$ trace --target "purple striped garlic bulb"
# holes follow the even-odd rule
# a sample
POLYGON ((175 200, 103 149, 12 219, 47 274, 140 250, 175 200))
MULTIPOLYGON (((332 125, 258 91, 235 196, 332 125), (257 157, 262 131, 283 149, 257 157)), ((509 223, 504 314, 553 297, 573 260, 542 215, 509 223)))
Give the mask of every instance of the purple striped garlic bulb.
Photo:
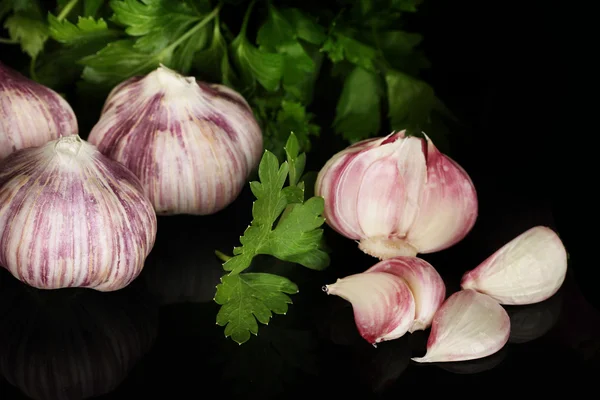
POLYGON ((0 264, 19 280, 38 289, 56 289, 70 287, 83 287, 103 291, 114 291, 125 287, 139 275, 154 244, 157 228, 157 219, 151 204, 144 194, 139 180, 121 164, 105 157, 94 147, 75 134, 49 142, 42 146, 16 151, 0 162, 0 264))
POLYGON ((384 137, 365 140, 355 144, 334 155, 323 167, 317 178, 315 193, 325 199, 324 215, 329 226, 343 236, 358 241, 361 251, 382 260, 400 256, 412 256, 439 251, 450 247, 464 238, 472 228, 477 218, 478 206, 476 191, 470 178, 462 167, 439 151, 427 136, 425 140, 415 137, 408 137, 401 131, 384 137))
POLYGON ((185 214, 204 215, 213 214, 223 209, 236 199, 243 187, 251 171, 258 165, 263 149, 262 133, 248 104, 240 94, 224 86, 196 81, 195 77, 185 77, 165 67, 161 66, 146 76, 131 78, 114 88, 107 98, 100 119, 91 132, 88 140, 107 156, 122 163, 138 176, 157 213, 161 215, 185 214))
POLYGON ((78 124, 72 108, 59 94, 48 88, 29 79, 0 62, 0 160, 15 151, 23 148, 40 146, 59 137, 78 133, 78 124))

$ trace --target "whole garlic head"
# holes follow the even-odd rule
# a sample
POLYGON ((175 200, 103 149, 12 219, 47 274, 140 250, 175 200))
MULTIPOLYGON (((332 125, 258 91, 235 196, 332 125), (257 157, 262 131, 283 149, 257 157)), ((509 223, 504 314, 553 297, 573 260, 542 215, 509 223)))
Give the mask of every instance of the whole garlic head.
POLYGON ((263 143, 261 131, 248 104, 240 94, 222 85, 199 82, 193 77, 185 77, 162 66, 143 77, 134 77, 115 87, 107 99, 100 119, 90 133, 89 141, 107 156, 122 163, 138 176, 158 215, 187 214, 205 215, 216 213, 231 203, 240 193, 251 171, 257 166, 261 156, 263 143))
POLYGON ((78 133, 78 124, 72 108, 60 95, 49 88, 29 79, 0 62, 0 160, 15 151, 23 148, 40 146, 59 137, 78 133))
POLYGON ((439 151, 429 138, 406 137, 402 130, 382 138, 369 139, 355 144, 336 154, 328 161, 319 173, 314 193, 325 198, 324 215, 329 226, 345 237, 359 241, 359 249, 382 260, 400 256, 411 256, 443 250, 462 240, 474 226, 478 212, 477 196, 472 181, 462 167, 439 151))
POLYGON ((75 134, 49 142, 43 146, 19 150, 0 162, 0 265, 10 271, 12 275, 28 285, 42 289, 55 289, 69 287, 84 287, 102 291, 113 291, 125 287, 139 275, 154 244, 157 228, 157 220, 151 203, 143 193, 139 180, 121 164, 109 159, 75 134))

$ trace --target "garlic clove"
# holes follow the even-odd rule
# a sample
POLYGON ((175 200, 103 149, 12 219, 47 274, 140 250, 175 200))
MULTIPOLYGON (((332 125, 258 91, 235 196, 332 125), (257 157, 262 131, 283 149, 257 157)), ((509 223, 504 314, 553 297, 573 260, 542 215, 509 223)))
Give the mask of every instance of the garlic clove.
POLYGON ((57 93, 49 88, 29 79, 0 62, 0 160, 17 150, 30 147, 40 146, 61 136, 66 136, 78 133, 78 124, 74 113, 70 105, 57 93))
POLYGON ((567 268, 567 253, 558 235, 552 230, 543 226, 536 226, 524 232, 507 243, 484 261, 476 268, 466 273, 462 278, 461 285, 462 289, 473 289, 492 297, 502 304, 513 305, 520 305, 537 303, 549 298, 556 293, 565 280, 567 268))
POLYGON ((139 178, 158 215, 188 214, 201 215, 213 214, 223 209, 235 200, 246 183, 247 178, 259 163, 263 150, 262 132, 249 105, 240 94, 222 85, 204 83, 192 77, 185 77, 166 67, 161 66, 145 76, 131 78, 113 89, 106 100, 101 117, 90 133, 89 141, 110 158, 122 163, 139 178))
POLYGON ((354 313, 355 323, 361 336, 370 343, 374 345, 381 342, 396 339, 404 335, 412 325, 415 315, 415 301, 408 285, 404 280, 392 274, 381 272, 371 272, 351 275, 337 280, 334 284, 324 286, 323 290, 329 295, 336 295, 346 300, 352 304, 354 313))
POLYGON ((440 152, 427 136, 427 181, 420 200, 418 213, 407 235, 407 241, 419 250, 419 254, 430 253, 446 249, 459 242, 468 234, 475 224, 478 213, 478 204, 476 190, 470 178, 463 168, 451 159, 440 152))
POLYGON ((412 293, 415 300, 415 319, 408 331, 411 333, 418 330, 425 330, 430 326, 436 312, 445 300, 446 290, 444 282, 442 278, 432 265, 422 259, 414 257, 396 257, 379 262, 364 272, 386 272, 402 278, 408 285, 412 293))
POLYGON ((431 331, 427 344, 427 351, 424 357, 411 358, 413 361, 421 363, 463 361, 482 358, 495 353, 504 347, 508 340, 510 332, 510 319, 504 308, 489 296, 467 289, 455 293, 448 298, 437 312, 433 319, 431 331))
POLYGON ((86 287, 101 291, 113 291, 125 287, 139 275, 154 244, 157 228, 156 215, 137 178, 121 164, 107 158, 77 135, 71 135, 49 142, 43 146, 23 149, 13 153, 0 162, 0 264, 19 280, 31 286, 42 289, 54 289, 70 287, 86 287))

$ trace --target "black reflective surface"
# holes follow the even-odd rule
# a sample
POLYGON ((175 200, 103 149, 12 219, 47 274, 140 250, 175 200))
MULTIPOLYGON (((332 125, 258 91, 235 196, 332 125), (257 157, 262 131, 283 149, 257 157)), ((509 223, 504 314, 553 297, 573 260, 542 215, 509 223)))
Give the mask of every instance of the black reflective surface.
MULTIPOLYGON (((544 385, 567 380, 571 384, 596 378, 600 367, 600 303, 594 277, 597 264, 584 257, 582 243, 576 235, 574 216, 581 194, 575 192, 566 141, 556 140, 569 126, 562 124, 561 115, 578 112, 576 97, 561 98, 566 61, 558 50, 570 46, 566 31, 554 30, 553 20, 567 20, 568 10, 560 9, 561 17, 549 14, 548 7, 492 7, 486 2, 426 2, 414 25, 426 37, 425 48, 434 66, 426 77, 463 123, 453 129, 449 144, 452 156, 469 172, 478 191, 481 212, 475 228, 464 241, 443 252, 422 256, 436 267, 446 282, 449 294, 457 290, 460 276, 512 238, 534 225, 544 224, 558 231, 570 254, 569 274, 560 292, 545 302, 531 306, 507 307, 513 326, 508 346, 492 356, 471 362, 419 365, 409 359, 424 354, 428 331, 416 333, 374 348, 358 337, 349 303, 323 293, 320 287, 342 276, 366 270, 375 260, 361 253, 353 242, 326 230, 328 243, 332 250, 332 266, 324 272, 315 272, 264 257, 256 260, 252 269, 286 275, 300 287, 286 316, 275 316, 268 326, 260 325, 258 336, 241 346, 224 337, 223 328, 214 324, 218 306, 211 300, 222 271, 214 249, 229 253, 250 221, 251 195, 247 189, 230 208, 212 217, 161 217, 156 245, 140 277, 129 288, 113 293, 99 293, 88 290, 39 291, 25 286, 0 269, 0 399, 81 399, 95 396, 105 399, 152 395, 173 398, 227 398, 236 395, 244 398, 353 396, 399 398, 407 385, 418 385, 423 392, 434 386, 451 384, 544 385)), ((317 169, 340 145, 324 127, 323 139, 309 156, 309 168, 317 169)))
MULTIPOLYGON (((568 375, 570 380, 587 379, 600 365, 600 310, 593 305, 593 293, 583 293, 577 282, 577 269, 572 260, 568 277, 560 291, 547 301, 530 306, 508 307, 512 328, 509 344, 499 352, 484 359, 467 362, 420 365, 410 361, 410 357, 423 355, 429 331, 419 332, 373 348, 358 335, 349 303, 321 292, 321 286, 342 276, 364 270, 374 261, 359 252, 354 243, 327 231, 334 262, 327 271, 317 272, 266 257, 258 260, 252 268, 287 275, 301 287, 286 316, 275 316, 268 326, 261 325, 257 336, 241 346, 224 337, 223 328, 214 324, 218 307, 212 300, 221 272, 220 262, 214 255, 214 249, 227 250, 248 222, 249 193, 244 193, 237 207, 232 207, 215 217, 160 217, 157 243, 142 274, 132 285, 118 292, 103 293, 82 289, 40 291, 21 284, 5 271, 0 272, 0 385, 4 398, 63 399, 110 398, 159 392, 202 393, 208 386, 226 397, 239 395, 245 398, 268 398, 286 394, 355 395, 390 397, 401 395, 404 385, 524 382, 539 384, 568 375)), ((536 206, 513 206, 513 212, 505 212, 495 218, 482 216, 478 231, 450 250, 425 257, 441 272, 450 293, 457 290, 461 273, 473 265, 473 261, 530 224, 545 224, 555 227, 552 209, 536 206)))

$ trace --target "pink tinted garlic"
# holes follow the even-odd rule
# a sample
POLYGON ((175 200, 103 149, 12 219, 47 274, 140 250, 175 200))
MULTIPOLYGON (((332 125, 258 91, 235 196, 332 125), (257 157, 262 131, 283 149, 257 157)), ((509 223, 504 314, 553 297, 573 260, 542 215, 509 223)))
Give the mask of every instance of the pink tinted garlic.
POLYGON ((369 139, 355 144, 336 154, 327 162, 318 175, 315 192, 326 200, 324 215, 329 226, 345 237, 359 241, 359 248, 364 252, 380 259, 436 252, 448 248, 463 239, 473 227, 478 213, 478 203, 475 189, 467 173, 455 162, 438 151, 429 138, 406 137, 403 130, 381 138, 369 139))
POLYGON ((0 163, 0 264, 19 280, 31 286, 42 289, 56 289, 70 287, 84 287, 102 291, 113 291, 125 287, 139 275, 154 244, 157 228, 157 220, 151 203, 143 193, 139 180, 121 164, 109 159, 75 134, 52 141, 40 147, 23 149, 11 154, 0 163))
POLYGON ((537 226, 526 231, 507 243, 484 261, 476 268, 466 273, 462 278, 461 287, 465 289, 473 289, 492 297, 502 304, 511 305, 521 305, 537 303, 549 298, 557 292, 565 280, 567 268, 567 253, 561 240, 553 230, 543 226, 537 226))
POLYGON ((196 81, 194 77, 185 77, 170 69, 162 66, 145 76, 132 78, 115 87, 106 100, 101 117, 90 133, 89 141, 107 156, 122 163, 138 176, 157 213, 161 215, 186 214, 204 215, 216 213, 231 203, 240 193, 251 171, 258 165, 263 149, 262 133, 248 104, 241 95, 225 86, 196 81))
POLYGON ((48 88, 29 79, 0 62, 0 159, 17 150, 29 147, 34 147, 42 145, 61 136, 66 136, 78 133, 78 124, 72 108, 59 94, 48 88))
POLYGON ((497 352, 507 343, 510 333, 510 319, 503 307, 490 297, 472 290, 461 290, 448 298, 437 312, 433 319, 431 331, 427 343, 427 351, 424 357, 411 358, 418 363, 462 361, 484 358, 497 352))
POLYGON ((386 260, 377 263, 365 272, 386 272, 402 278, 408 285, 412 293, 415 300, 415 319, 408 331, 411 333, 415 331, 427 329, 431 325, 434 315, 445 299, 446 291, 444 281, 432 265, 422 259, 414 257, 398 257, 386 260))
POLYGON ((392 274, 384 272, 371 272, 352 275, 337 280, 334 284, 327 285, 322 288, 327 294, 339 296, 352 304, 356 326, 361 336, 370 343, 374 345, 381 342, 396 339, 406 334, 414 322, 415 314, 415 301, 408 285, 404 280, 392 274))

